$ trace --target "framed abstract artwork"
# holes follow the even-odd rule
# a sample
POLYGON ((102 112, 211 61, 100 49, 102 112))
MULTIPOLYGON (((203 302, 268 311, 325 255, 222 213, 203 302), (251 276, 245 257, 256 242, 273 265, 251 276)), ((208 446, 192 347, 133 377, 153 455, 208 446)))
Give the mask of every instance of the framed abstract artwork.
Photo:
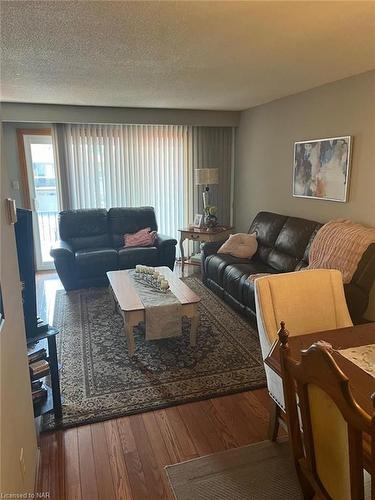
POLYGON ((351 150, 352 136, 344 136, 340 137, 295 142, 294 148, 293 196, 341 202, 346 202, 348 197, 350 174, 351 150))

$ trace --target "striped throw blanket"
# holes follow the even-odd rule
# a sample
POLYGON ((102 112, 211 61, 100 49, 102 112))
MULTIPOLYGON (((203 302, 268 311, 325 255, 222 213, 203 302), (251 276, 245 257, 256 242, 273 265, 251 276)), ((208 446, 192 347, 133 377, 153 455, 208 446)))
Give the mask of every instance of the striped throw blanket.
POLYGON ((309 256, 309 266, 305 269, 337 269, 341 271, 344 283, 350 283, 361 259, 363 254, 371 243, 375 243, 375 228, 366 227, 348 220, 339 219, 330 221, 323 226, 318 232, 311 245, 309 256))

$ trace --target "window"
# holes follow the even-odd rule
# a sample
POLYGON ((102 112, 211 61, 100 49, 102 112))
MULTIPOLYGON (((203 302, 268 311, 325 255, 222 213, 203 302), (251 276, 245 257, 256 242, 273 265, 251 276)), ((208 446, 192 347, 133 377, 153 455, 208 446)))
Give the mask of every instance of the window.
POLYGON ((154 206, 160 232, 177 238, 178 229, 186 225, 189 221, 191 209, 191 173, 188 134, 189 126, 122 125, 65 125, 65 137, 67 149, 67 173, 71 208, 93 208, 100 207, 107 208, 119 206, 154 206))

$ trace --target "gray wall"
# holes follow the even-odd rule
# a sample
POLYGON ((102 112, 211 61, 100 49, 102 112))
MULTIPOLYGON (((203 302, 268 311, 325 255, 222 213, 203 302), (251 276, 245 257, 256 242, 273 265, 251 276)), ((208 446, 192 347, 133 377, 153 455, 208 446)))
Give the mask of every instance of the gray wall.
MULTIPOLYGON (((243 112, 241 116, 238 138, 238 160, 235 177, 235 220, 236 228, 241 231, 247 230, 252 219, 259 210, 267 210, 324 222, 333 218, 343 217, 375 227, 375 70, 266 104, 243 112), (297 198, 292 197, 293 147, 295 141, 309 139, 339 136, 350 135, 354 136, 349 202, 343 203, 297 198)), ((371 308, 371 316, 375 319, 375 293, 371 308)))
POLYGON ((375 71, 346 79, 245 111, 241 115, 238 137, 238 161, 235 183, 235 216, 238 229, 246 229, 253 216, 260 210, 269 210, 324 221, 334 217, 347 217, 357 221, 375 226, 375 71), (295 198, 292 197, 293 151, 294 142, 300 140, 339 136, 342 135, 354 135, 349 202, 343 203, 295 198))

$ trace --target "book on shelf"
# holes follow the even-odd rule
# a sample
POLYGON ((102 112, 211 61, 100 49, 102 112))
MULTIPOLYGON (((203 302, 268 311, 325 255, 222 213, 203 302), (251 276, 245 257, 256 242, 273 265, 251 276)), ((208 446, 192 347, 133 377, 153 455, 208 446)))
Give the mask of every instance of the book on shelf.
POLYGON ((33 392, 38 390, 43 386, 43 382, 41 380, 38 380, 31 382, 31 387, 33 392))
POLYGON ((46 387, 41 387, 41 388, 35 391, 32 391, 32 399, 34 404, 38 403, 45 399, 47 396, 47 391, 46 387))
POLYGON ((47 360, 42 359, 42 360, 37 361, 29 364, 29 368, 31 377, 34 378, 39 378, 45 376, 49 374, 49 364, 47 360))
POLYGON ((30 354, 28 354, 28 360, 29 364, 46 358, 47 354, 47 352, 45 348, 42 348, 37 351, 35 351, 30 354))

